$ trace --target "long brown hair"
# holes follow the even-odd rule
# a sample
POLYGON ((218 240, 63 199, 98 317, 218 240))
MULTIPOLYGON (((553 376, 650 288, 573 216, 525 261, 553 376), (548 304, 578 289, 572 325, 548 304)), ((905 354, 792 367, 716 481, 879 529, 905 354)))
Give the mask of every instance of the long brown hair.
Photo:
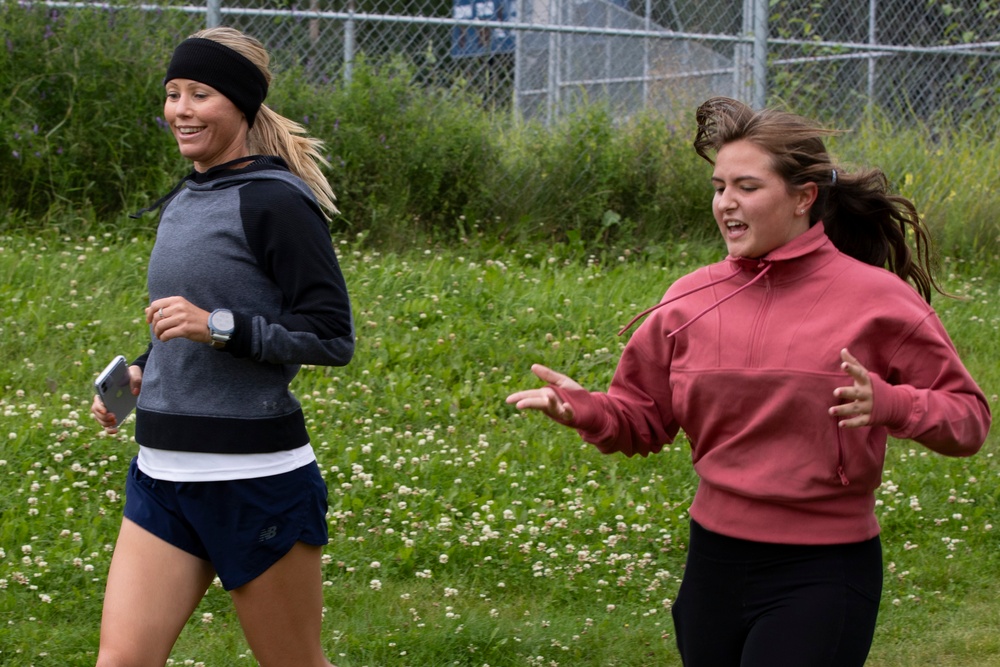
MULTIPOLYGON (((329 164, 322 154, 323 141, 307 136, 303 126, 275 112, 266 105, 262 105, 247 138, 248 148, 252 154, 276 155, 284 159, 292 172, 306 183, 322 207, 333 213, 339 212, 334 204, 335 196, 327 179, 320 168, 329 164)), ((269 68, 270 56, 262 44, 258 40, 235 29, 227 27, 217 27, 199 31, 191 36, 216 41, 244 56, 259 68, 270 86, 272 74, 269 68)))
POLYGON ((888 269, 913 284, 926 301, 930 302, 932 290, 945 294, 933 277, 930 266, 930 236, 913 203, 904 197, 890 193, 887 176, 878 168, 848 172, 833 163, 822 138, 839 132, 823 128, 808 119, 782 110, 768 109, 757 111, 734 99, 718 97, 705 101, 696 112, 697 132, 693 145, 699 156, 714 165, 712 154, 728 143, 740 140, 752 142, 770 155, 773 169, 791 188, 812 182, 818 186, 817 198, 810 211, 810 226, 821 220, 828 236, 840 251, 863 262, 888 269), (915 247, 911 250, 907 237, 912 235, 915 247))

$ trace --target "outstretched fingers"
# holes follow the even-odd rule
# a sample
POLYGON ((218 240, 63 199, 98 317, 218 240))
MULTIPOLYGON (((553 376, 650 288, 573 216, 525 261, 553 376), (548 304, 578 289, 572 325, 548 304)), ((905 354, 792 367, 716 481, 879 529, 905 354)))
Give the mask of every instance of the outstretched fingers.
POLYGON ((552 387, 556 387, 573 390, 582 388, 579 384, 567 376, 552 370, 540 364, 534 364, 531 368, 532 372, 550 386, 519 391, 511 394, 506 398, 506 403, 514 405, 518 410, 537 410, 554 420, 564 424, 572 421, 574 414, 572 407, 568 402, 563 401, 552 387))
POLYGON ((829 409, 829 415, 840 418, 838 425, 843 428, 854 428, 866 426, 871 423, 871 415, 873 407, 873 390, 870 376, 868 371, 857 358, 852 355, 846 347, 841 352, 841 369, 854 381, 851 386, 840 387, 834 390, 834 396, 841 402, 829 409))

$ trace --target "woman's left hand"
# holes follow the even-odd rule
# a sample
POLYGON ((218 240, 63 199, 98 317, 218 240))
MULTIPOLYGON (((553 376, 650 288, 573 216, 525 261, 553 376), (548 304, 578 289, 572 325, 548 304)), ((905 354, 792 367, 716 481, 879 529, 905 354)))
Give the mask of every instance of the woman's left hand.
POLYGON ((873 390, 868 371, 845 347, 841 352, 842 363, 841 367, 853 380, 853 385, 838 388, 834 390, 834 396, 841 402, 829 409, 829 415, 840 418, 838 425, 842 428, 856 428, 869 425, 873 406, 873 390))
POLYGON ((183 297, 177 296, 172 296, 154 300, 145 310, 146 322, 152 326, 154 336, 161 341, 166 341, 176 338, 186 338, 196 342, 211 343, 211 338, 208 323, 209 312, 196 306, 183 297))

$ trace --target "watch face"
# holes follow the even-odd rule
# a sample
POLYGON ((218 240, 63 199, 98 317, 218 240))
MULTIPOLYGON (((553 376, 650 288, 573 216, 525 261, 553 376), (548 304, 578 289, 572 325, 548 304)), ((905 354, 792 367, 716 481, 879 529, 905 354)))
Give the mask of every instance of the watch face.
POLYGON ((232 331, 234 328, 234 318, 232 312, 228 310, 219 310, 211 313, 210 321, 212 328, 219 332, 224 333, 232 331))

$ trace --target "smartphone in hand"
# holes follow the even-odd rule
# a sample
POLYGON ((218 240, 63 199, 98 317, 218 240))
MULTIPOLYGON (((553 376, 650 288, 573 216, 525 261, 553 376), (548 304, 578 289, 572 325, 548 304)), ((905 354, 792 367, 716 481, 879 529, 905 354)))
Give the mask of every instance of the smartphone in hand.
POLYGON ((136 406, 137 397, 132 394, 130 387, 130 375, 128 369, 128 363, 123 355, 117 355, 106 367, 97 378, 94 384, 96 392, 100 397, 108 411, 116 416, 116 427, 121 425, 136 406))

